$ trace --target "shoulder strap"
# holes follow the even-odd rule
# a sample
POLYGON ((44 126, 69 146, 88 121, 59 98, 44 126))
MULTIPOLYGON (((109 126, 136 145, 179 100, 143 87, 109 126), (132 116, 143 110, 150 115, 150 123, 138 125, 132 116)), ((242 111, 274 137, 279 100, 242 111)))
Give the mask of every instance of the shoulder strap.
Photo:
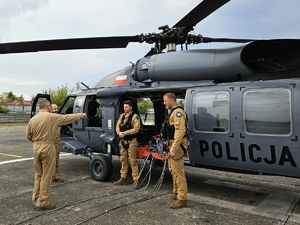
POLYGON ((170 117, 171 115, 175 109, 179 108, 184 109, 180 106, 175 106, 177 107, 172 108, 170 113, 170 117))
POLYGON ((186 116, 186 130, 187 132, 186 137, 188 133, 188 128, 187 124, 188 120, 188 115, 187 114, 181 106, 177 106, 175 107, 171 110, 170 115, 170 117, 174 110, 175 112, 175 109, 180 108, 183 110, 186 116))
MULTIPOLYGON (((127 121, 125 122, 127 123, 131 123, 132 121, 132 120, 134 113, 131 113, 130 116, 129 116, 127 121)), ((124 113, 121 120, 121 124, 123 124, 125 119, 125 115, 124 113)))
POLYGON ((125 119, 125 115, 124 113, 121 120, 121 124, 123 124, 125 119))
POLYGON ((171 115, 175 109, 179 108, 184 109, 180 106, 175 106, 177 107, 172 108, 170 112, 170 114, 168 114, 168 110, 165 110, 165 116, 164 123, 168 123, 169 121, 169 119, 171 115))
POLYGON ((131 123, 132 121, 132 119, 134 115, 134 113, 131 113, 130 116, 129 116, 127 121, 131 123))

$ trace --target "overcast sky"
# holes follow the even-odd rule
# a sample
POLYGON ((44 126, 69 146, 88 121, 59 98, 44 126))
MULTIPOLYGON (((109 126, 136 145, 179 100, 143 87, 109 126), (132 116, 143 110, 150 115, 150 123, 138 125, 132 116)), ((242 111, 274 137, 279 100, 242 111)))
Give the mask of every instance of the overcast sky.
MULTIPOLYGON (((129 0, 125 1, 119 0, 100 1, 96 0, 9 0, 0 2, 0 43, 38 40, 72 38, 135 35, 145 33, 158 32, 158 26, 167 25, 171 27, 202 1, 196 0, 175 1, 167 0, 129 0)), ((14 54, 8 54, 0 55, 0 93, 12 91, 17 96, 23 95, 28 100, 43 90, 53 89, 66 85, 70 88, 75 87, 77 81, 82 81, 92 87, 103 77, 130 65, 130 62, 135 62, 149 51, 152 46, 145 43, 130 43, 127 48, 119 49, 77 50, 14 54)), ((232 0, 226 4, 198 24, 192 33, 212 37, 267 39, 284 38, 300 38, 300 12, 299 0, 232 0)), ((200 44, 191 48, 223 47, 224 44, 200 44)))

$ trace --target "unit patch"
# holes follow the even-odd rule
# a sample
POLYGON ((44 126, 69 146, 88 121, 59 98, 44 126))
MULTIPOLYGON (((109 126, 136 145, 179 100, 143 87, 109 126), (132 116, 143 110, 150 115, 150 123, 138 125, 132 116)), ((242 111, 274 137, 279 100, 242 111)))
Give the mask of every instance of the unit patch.
POLYGON ((179 119, 182 115, 182 113, 181 112, 177 112, 176 115, 179 119))

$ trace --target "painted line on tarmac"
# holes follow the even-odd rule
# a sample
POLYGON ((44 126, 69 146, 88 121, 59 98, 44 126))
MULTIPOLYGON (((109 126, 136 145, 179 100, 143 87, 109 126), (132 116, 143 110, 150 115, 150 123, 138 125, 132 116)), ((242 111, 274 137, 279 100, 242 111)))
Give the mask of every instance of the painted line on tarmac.
POLYGON ((4 153, 0 153, 0 155, 8 156, 18 158, 22 158, 22 156, 9 154, 4 153))
MULTIPOLYGON (((33 157, 29 158, 25 158, 21 159, 11 160, 0 162, 0 165, 12 163, 25 161, 32 160, 33 160, 33 157)), ((60 156, 71 155, 71 153, 62 153, 64 154, 60 154, 60 156)))

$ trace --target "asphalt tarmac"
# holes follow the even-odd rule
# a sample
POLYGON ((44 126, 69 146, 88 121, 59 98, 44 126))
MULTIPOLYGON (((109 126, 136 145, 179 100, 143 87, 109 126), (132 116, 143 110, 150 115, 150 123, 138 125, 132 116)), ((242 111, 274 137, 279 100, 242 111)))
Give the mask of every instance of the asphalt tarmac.
MULTIPOLYGON (((51 189, 50 202, 55 203, 57 208, 50 211, 37 211, 32 207, 31 196, 33 187, 34 175, 32 160, 32 144, 25 137, 26 125, 17 127, 0 127, 0 168, 1 172, 0 185, 0 224, 123 224, 189 224, 212 225, 239 224, 248 225, 252 224, 269 225, 280 224, 293 225, 300 224, 300 207, 298 203, 300 195, 300 179, 275 176, 253 175, 220 171, 186 166, 186 173, 189 190, 188 201, 188 207, 179 209, 172 209, 168 206, 173 202, 167 199, 172 190, 172 182, 170 172, 161 165, 156 165, 150 170, 150 163, 148 160, 141 177, 147 177, 138 190, 132 190, 131 185, 121 186, 114 186, 113 182, 119 179, 120 162, 117 156, 113 157, 114 172, 110 182, 98 182, 92 179, 89 168, 89 159, 84 157, 61 153, 60 158, 60 169, 61 177, 65 179, 65 183, 51 183, 51 189)), ((143 161, 139 160, 139 165, 143 166, 143 161)))

